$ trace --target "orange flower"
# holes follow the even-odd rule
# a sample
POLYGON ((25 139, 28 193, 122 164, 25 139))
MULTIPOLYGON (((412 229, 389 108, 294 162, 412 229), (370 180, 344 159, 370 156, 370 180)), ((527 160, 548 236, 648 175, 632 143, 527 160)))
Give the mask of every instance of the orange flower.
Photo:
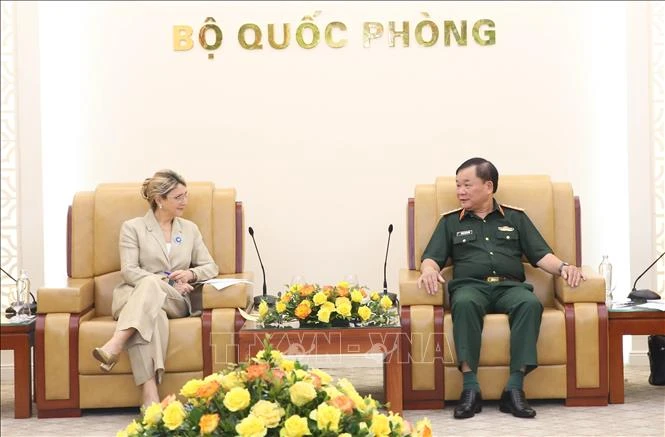
POLYGON ((349 296, 350 292, 348 287, 340 286, 338 285, 336 289, 338 296, 343 297, 349 296))
POLYGON ((272 368, 272 374, 273 378, 279 381, 282 381, 284 378, 286 374, 282 369, 278 368, 274 368, 273 370, 272 368))
POLYGON ((325 286, 322 288, 322 292, 326 294, 328 297, 333 291, 333 287, 331 286, 325 286))
POLYGON ((321 379, 319 376, 312 373, 310 373, 309 376, 310 379, 313 386, 314 385, 317 389, 321 388, 321 379))
POLYGON ((170 394, 161 401, 161 405, 162 409, 166 408, 170 403, 176 400, 176 396, 174 394, 170 394))
POLYGON ((310 305, 304 304, 306 303, 302 302, 296 307, 295 312, 296 317, 300 319, 306 319, 310 314, 312 310, 311 309, 310 305))
POLYGON ((213 396, 217 391, 221 385, 216 381, 212 380, 198 388, 196 393, 196 397, 203 398, 209 398, 213 396))
POLYGON ((247 367, 247 381, 251 381, 255 379, 262 378, 266 373, 270 366, 266 363, 262 363, 260 364, 253 364, 247 367))
POLYGON ((201 434, 209 434, 213 432, 217 427, 219 423, 220 418, 218 414, 205 414, 200 417, 199 424, 201 434))
POLYGON ((286 303, 290 301, 292 296, 290 293, 284 293, 286 294, 282 295, 281 300, 282 302, 286 303))
POLYGON ((310 295, 314 292, 315 288, 311 285, 306 283, 300 291, 300 295, 303 297, 309 296, 310 295))
POLYGON ((351 414, 354 408, 354 402, 348 397, 344 395, 340 395, 332 399, 330 402, 331 405, 334 406, 346 414, 351 414))

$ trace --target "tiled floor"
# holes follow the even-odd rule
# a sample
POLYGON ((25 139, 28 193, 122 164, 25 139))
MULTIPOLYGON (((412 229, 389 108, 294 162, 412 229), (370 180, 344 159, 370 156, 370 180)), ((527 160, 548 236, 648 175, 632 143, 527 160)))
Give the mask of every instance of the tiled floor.
MULTIPOLYGON (((635 367, 627 366, 626 371, 625 404, 602 407, 563 407, 563 401, 531 401, 538 414, 534 420, 518 419, 498 411, 497 402, 485 402, 483 412, 472 419, 456 420, 452 418, 453 403, 449 403, 444 410, 405 411, 404 417, 413 422, 426 415, 433 423, 435 436, 590 436, 665 436, 665 387, 650 386, 647 381, 649 371, 648 367, 635 367)), ((81 418, 57 419, 36 419, 36 412, 31 419, 14 419, 13 394, 13 385, 3 383, 1 387, 0 417, 1 421, 0 434, 6 436, 112 436, 138 415, 138 409, 86 410, 81 418)), ((348 377, 362 394, 371 394, 378 399, 382 399, 382 374, 380 368, 356 368, 352 369, 323 369, 337 377, 348 377)))

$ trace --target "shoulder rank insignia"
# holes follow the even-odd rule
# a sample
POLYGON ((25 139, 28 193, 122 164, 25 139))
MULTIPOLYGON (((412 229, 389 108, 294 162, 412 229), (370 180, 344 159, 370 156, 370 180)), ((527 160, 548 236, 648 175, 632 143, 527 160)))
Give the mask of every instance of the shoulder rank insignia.
POLYGON ((443 213, 440 215, 443 216, 450 215, 450 214, 458 212, 462 210, 462 208, 460 207, 443 213))
POLYGON ((517 207, 510 205, 502 203, 500 205, 503 207, 509 208, 515 210, 517 210, 522 212, 526 211, 523 208, 517 207))

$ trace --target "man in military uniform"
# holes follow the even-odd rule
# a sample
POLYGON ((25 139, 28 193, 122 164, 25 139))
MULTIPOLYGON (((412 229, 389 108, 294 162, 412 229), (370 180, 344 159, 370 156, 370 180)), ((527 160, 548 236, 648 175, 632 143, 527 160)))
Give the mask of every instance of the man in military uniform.
POLYGON ((492 163, 482 158, 472 158, 463 163, 456 171, 457 196, 462 208, 445 213, 439 222, 423 255, 418 286, 424 287, 430 295, 438 292, 438 282, 445 282, 440 272, 450 256, 454 265, 453 279, 448 285, 451 301, 451 311, 454 324, 454 339, 459 367, 463 374, 463 389, 454 413, 454 418, 469 418, 482 411, 482 397, 476 375, 479 361, 484 316, 489 312, 508 314, 511 328, 510 351, 511 356, 510 377, 500 399, 500 410, 518 417, 532 418, 537 414, 528 404, 523 389, 523 377, 537 366, 537 344, 543 308, 530 284, 526 283, 521 257, 523 253, 530 263, 554 275, 561 275, 571 287, 576 287, 584 278, 580 269, 558 259, 534 225, 522 209, 498 204, 494 198, 498 185, 498 171, 492 163))

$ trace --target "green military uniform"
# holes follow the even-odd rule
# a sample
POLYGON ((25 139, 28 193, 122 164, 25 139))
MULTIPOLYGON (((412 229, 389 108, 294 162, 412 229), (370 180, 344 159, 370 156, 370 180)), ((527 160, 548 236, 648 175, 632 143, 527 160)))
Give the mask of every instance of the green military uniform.
POLYGON ((450 256, 454 266, 453 278, 448 285, 451 301, 452 316, 454 323, 454 337, 458 363, 466 361, 476 374, 478 366, 484 317, 489 312, 508 314, 511 328, 511 373, 524 367, 527 373, 537 367, 537 354, 536 347, 543 308, 541 303, 533 293, 533 287, 525 281, 524 269, 521 259, 523 253, 533 266, 552 250, 523 210, 505 205, 501 206, 495 200, 493 210, 483 219, 462 208, 443 214, 421 259, 432 259, 442 268, 450 256))

